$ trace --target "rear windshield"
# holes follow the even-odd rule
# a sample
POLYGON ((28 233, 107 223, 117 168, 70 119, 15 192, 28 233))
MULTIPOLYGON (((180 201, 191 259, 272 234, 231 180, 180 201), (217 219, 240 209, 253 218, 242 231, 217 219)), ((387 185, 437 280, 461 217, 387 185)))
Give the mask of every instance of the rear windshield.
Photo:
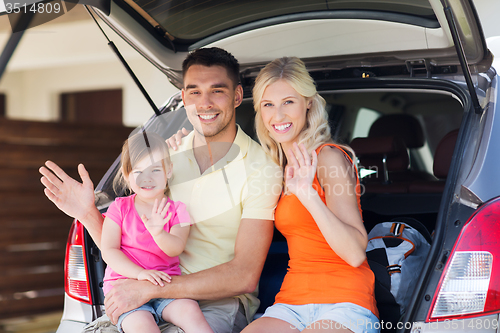
POLYGON ((439 25, 428 0, 326 0, 225 0, 213 1, 160 0, 124 0, 134 7, 140 6, 143 11, 142 16, 149 16, 158 23, 173 37, 183 42, 193 42, 228 29, 267 19, 287 20, 299 20, 314 15, 318 18, 336 17, 341 18, 367 18, 389 19, 382 13, 391 13, 402 17, 407 16, 414 19, 409 23, 420 25, 433 26, 439 25), (303 14, 301 18, 298 14, 303 14))

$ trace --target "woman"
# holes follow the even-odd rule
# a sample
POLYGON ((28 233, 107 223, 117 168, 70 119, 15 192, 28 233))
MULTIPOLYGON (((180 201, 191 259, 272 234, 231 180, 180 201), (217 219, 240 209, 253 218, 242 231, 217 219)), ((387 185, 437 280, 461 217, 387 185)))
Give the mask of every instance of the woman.
POLYGON ((295 57, 275 59, 262 70, 256 79, 253 95, 256 114, 256 131, 263 148, 284 170, 284 191, 276 208, 275 219, 276 226, 287 239, 290 258, 288 271, 274 305, 268 308, 263 316, 250 324, 243 333, 315 331, 328 332, 379 332, 378 313, 374 297, 374 276, 366 260, 367 235, 362 220, 359 199, 359 181, 352 161, 353 153, 349 147, 334 144, 331 139, 324 99, 317 92, 313 81, 301 60, 295 57))

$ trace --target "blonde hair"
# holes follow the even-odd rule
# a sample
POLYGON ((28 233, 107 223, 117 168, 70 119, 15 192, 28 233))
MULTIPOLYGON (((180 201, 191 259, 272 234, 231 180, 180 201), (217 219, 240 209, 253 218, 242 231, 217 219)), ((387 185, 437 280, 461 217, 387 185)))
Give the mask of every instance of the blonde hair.
MULTIPOLYGON (((265 66, 257 76, 253 90, 253 100, 255 112, 255 125, 258 138, 265 152, 273 158, 273 160, 283 168, 287 165, 286 157, 280 144, 274 140, 266 128, 261 115, 261 102, 265 89, 270 85, 280 80, 284 80, 298 93, 306 99, 306 105, 311 100, 311 105, 307 112, 305 126, 299 135, 297 144, 303 143, 309 153, 310 153, 324 143, 332 141, 328 119, 328 115, 325 108, 326 104, 325 100, 318 94, 313 80, 306 68, 304 63, 298 57, 282 57, 274 60, 265 66)), ((353 153, 351 148, 343 145, 339 145, 347 151, 353 153)))
MULTIPOLYGON (((124 176, 125 175, 129 175, 135 167, 135 165, 147 157, 152 157, 155 152, 160 152, 162 157, 162 164, 166 173, 171 166, 171 162, 168 147, 164 139, 157 133, 141 131, 128 138, 123 144, 122 149, 120 168, 115 176, 113 183, 113 188, 116 194, 118 195, 124 191, 132 192, 130 187, 124 176)), ((168 183, 165 189, 165 193, 167 196, 169 192, 168 183)))

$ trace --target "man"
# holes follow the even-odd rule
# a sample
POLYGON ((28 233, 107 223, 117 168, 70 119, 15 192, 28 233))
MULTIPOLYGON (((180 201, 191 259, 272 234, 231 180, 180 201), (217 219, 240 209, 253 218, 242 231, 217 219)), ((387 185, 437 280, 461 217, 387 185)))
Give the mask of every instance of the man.
MULTIPOLYGON (((190 298, 201 301, 200 306, 214 332, 239 332, 251 319, 258 306, 255 291, 272 237, 274 212, 282 180, 278 166, 269 159, 259 146, 235 124, 235 110, 242 102, 243 90, 239 82, 239 66, 237 60, 227 52, 218 48, 196 50, 188 56, 183 63, 184 86, 182 96, 187 115, 194 128, 193 132, 185 138, 178 152, 172 154, 174 182, 170 186, 173 199, 185 202, 194 222, 185 251, 180 257, 184 275, 173 277, 172 282, 163 287, 156 286, 146 281, 122 280, 115 282, 112 289, 105 299, 106 313, 115 324, 121 314, 139 306, 154 298, 190 298)), ((47 161, 45 167, 40 168, 45 194, 61 210, 83 223, 98 246, 100 246, 103 217, 94 205, 93 185, 83 165, 78 166, 82 184, 71 178, 53 162, 47 161)))

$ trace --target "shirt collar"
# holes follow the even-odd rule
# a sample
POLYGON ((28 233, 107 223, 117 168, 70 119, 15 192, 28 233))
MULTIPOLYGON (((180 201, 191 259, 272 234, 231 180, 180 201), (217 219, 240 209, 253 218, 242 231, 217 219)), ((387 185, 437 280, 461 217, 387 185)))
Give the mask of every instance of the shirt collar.
MULTIPOLYGON (((238 124, 236 124, 237 128, 237 132, 232 146, 229 150, 227 154, 217 162, 214 164, 216 170, 230 163, 230 162, 239 160, 246 156, 249 148, 251 138, 246 134, 244 132, 238 124)), ((171 154, 175 154, 179 152, 183 152, 188 159, 192 162, 196 163, 193 150, 194 130, 184 138, 183 138, 178 150, 174 152, 171 151, 171 154)))

